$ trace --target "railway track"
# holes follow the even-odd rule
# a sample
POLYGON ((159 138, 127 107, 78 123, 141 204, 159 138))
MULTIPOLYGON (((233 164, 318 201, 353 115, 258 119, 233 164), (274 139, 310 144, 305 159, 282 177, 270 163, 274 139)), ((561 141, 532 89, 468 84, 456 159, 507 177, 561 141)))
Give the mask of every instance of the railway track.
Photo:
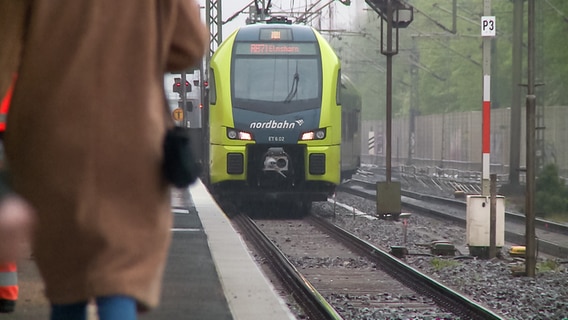
POLYGON ((335 310, 305 278, 286 257, 249 217, 244 214, 233 215, 232 220, 243 233, 245 238, 249 240, 257 250, 269 264, 272 272, 277 276, 281 283, 290 293, 295 300, 301 307, 310 320, 326 320, 343 319, 335 310))
MULTIPOLYGON (((445 220, 453 221, 459 225, 466 227, 466 202, 455 199, 451 199, 404 190, 401 190, 403 207, 409 208, 416 211, 429 214, 445 220)), ((568 258, 568 226, 566 225, 540 219, 536 219, 535 223, 537 236, 537 243, 539 252, 559 258, 568 258)), ((505 214, 505 240, 510 243, 524 244, 525 240, 525 223, 524 216, 520 214, 506 211, 505 214)), ((338 190, 371 200, 376 200, 376 182, 353 179, 339 186, 338 190)))
POLYGON ((496 314, 406 265, 388 253, 321 218, 312 216, 303 220, 252 220, 242 213, 232 219, 238 227, 268 261, 280 279, 291 291, 296 300, 303 308, 310 319, 422 318, 426 315, 429 317, 471 319, 501 319, 496 314))

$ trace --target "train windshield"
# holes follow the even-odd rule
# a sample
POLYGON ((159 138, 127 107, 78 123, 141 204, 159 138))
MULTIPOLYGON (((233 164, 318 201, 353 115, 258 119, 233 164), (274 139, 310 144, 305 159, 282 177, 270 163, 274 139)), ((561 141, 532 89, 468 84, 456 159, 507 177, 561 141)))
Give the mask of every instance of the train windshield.
POLYGON ((233 107, 272 114, 285 113, 317 108, 321 105, 321 62, 314 43, 301 43, 311 47, 303 47, 296 49, 298 44, 291 44, 278 47, 262 47, 260 52, 252 52, 258 48, 253 48, 253 44, 243 43, 241 47, 237 47, 232 66, 232 79, 233 107))

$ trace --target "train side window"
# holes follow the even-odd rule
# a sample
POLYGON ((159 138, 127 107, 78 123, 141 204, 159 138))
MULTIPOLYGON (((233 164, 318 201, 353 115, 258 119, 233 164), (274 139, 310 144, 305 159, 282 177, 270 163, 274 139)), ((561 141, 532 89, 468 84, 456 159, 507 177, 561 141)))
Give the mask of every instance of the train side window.
POLYGON ((349 113, 349 116, 347 116, 347 135, 351 140, 353 137, 353 113, 351 110, 349 113))
POLYGON ((357 111, 353 113, 352 124, 353 122, 353 129, 352 136, 355 137, 357 136, 357 132, 360 130, 359 125, 360 113, 361 112, 357 111))
POLYGON ((349 119, 350 125, 350 130, 349 135, 352 139, 354 137, 357 129, 356 113, 351 111, 349 119))
MULTIPOLYGON (((342 130, 342 137, 347 137, 348 118, 348 113, 344 111, 341 112, 342 116, 342 126, 341 124, 342 130)), ((343 110, 345 110, 344 108, 343 110)))
POLYGON ((216 94, 215 75, 214 71, 211 67, 210 71, 209 80, 209 88, 208 92, 209 98, 209 104, 214 105, 216 104, 216 98, 217 98, 216 94))
POLYGON ((336 103, 337 105, 341 105, 341 87, 342 89, 341 80, 341 69, 339 69, 338 72, 336 87, 336 103))

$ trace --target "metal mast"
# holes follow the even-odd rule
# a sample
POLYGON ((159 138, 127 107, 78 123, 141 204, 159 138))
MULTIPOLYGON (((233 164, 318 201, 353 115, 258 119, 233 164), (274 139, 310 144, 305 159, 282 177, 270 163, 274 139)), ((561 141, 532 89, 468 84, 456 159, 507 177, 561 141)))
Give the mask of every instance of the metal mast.
MULTIPOLYGON (((200 140, 203 139, 206 143, 202 143, 201 158, 203 166, 208 168, 209 160, 209 145, 208 143, 210 139, 209 130, 209 97, 208 90, 210 63, 211 57, 222 41, 222 11, 221 13, 222 4, 222 0, 205 0, 206 4, 206 23, 209 28, 209 51, 205 56, 205 65, 201 67, 202 102, 204 106, 201 119, 202 123, 202 135, 200 140)), ((205 180, 208 184, 209 175, 205 174, 205 180)))
POLYGON ((209 26, 210 36, 209 52, 206 56, 206 70, 209 70, 209 65, 211 57, 215 51, 217 47, 221 44, 222 40, 222 0, 206 0, 206 24, 209 26))
POLYGON ((519 176, 520 164, 521 130, 521 108, 522 98, 521 93, 522 71, 522 61, 523 21, 523 5, 524 0, 513 0, 513 35, 512 58, 512 88, 511 111, 510 127, 511 127, 510 139, 509 181, 512 190, 517 190, 520 186, 519 176))
POLYGON ((528 82, 526 100, 526 175, 525 208, 526 232, 525 230, 526 244, 526 257, 525 266, 526 276, 535 277, 536 259, 536 244, 535 221, 535 213, 534 208, 536 184, 535 176, 536 170, 536 141, 535 137, 536 125, 536 105, 535 80, 535 0, 528 0, 528 66, 527 71, 528 77, 528 82))

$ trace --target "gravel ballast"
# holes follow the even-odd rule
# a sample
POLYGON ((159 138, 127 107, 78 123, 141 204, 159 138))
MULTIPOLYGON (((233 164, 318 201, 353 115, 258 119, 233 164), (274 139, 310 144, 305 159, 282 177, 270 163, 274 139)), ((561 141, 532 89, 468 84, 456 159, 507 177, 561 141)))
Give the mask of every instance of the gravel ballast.
MULTIPOLYGON (((410 254, 403 259, 408 264, 434 279, 482 304, 505 319, 568 319, 568 271, 567 264, 556 259, 539 256, 537 264, 537 272, 535 278, 513 275, 514 270, 524 270, 523 259, 508 256, 505 248, 501 249, 500 257, 487 260, 474 258, 468 255, 466 243, 465 229, 449 222, 413 214, 407 219, 406 238, 402 221, 393 221, 373 219, 362 215, 353 215, 353 212, 329 202, 314 203, 312 212, 329 217, 337 225, 387 251, 392 246, 406 246, 410 254), (431 256, 428 245, 433 241, 443 240, 452 243, 458 250, 457 256, 445 257, 431 256), (336 213, 334 218, 332 213, 335 207, 336 213)), ((371 214, 376 211, 374 202, 340 192, 336 197, 336 201, 354 207, 357 211, 371 214)))

